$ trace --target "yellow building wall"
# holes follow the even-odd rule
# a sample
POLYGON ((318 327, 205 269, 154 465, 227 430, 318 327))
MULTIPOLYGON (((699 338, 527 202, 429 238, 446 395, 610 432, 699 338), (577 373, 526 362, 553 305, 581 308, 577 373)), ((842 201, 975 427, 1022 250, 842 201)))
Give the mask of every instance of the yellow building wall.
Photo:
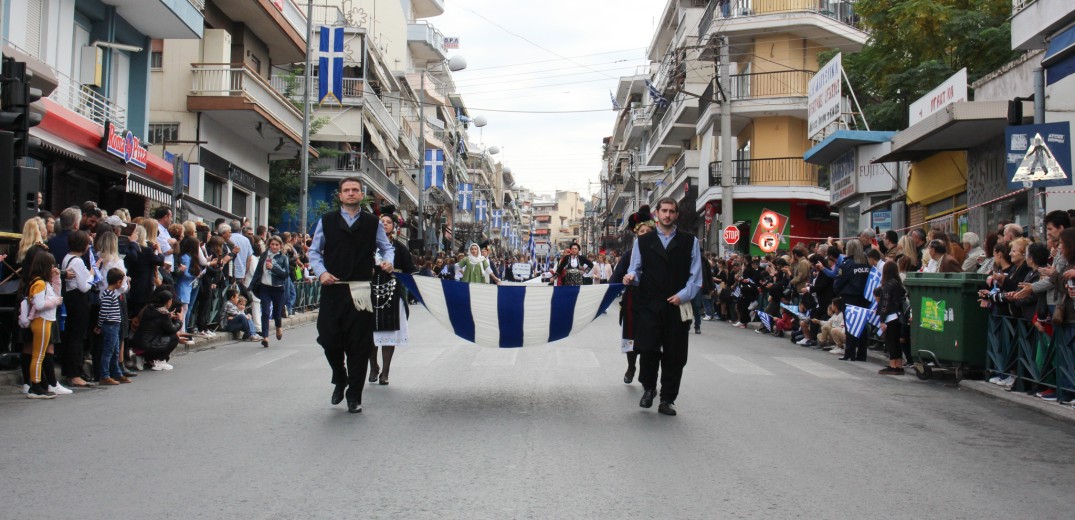
POLYGON ((757 14, 787 12, 810 10, 816 10, 818 6, 817 0, 754 0, 752 6, 754 13, 757 14))

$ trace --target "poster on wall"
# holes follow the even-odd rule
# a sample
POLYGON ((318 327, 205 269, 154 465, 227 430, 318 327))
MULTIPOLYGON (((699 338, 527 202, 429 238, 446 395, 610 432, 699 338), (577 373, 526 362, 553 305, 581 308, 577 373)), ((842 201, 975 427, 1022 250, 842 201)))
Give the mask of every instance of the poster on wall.
POLYGON ((878 229, 883 233, 888 230, 892 229, 892 213, 889 209, 884 211, 874 211, 872 214, 872 223, 871 228, 878 229))
POLYGON ((787 216, 765 208, 764 207, 758 218, 758 223, 755 227, 751 242, 767 253, 775 251, 783 240, 783 236, 788 222, 787 216))
POLYGON ((1032 125, 1009 126, 1005 132, 1006 150, 1006 163, 1009 189, 1018 189, 1026 187, 1038 188, 1056 186, 1068 186, 1072 184, 1071 173, 1072 163, 1071 159, 1070 126, 1069 121, 1032 125))

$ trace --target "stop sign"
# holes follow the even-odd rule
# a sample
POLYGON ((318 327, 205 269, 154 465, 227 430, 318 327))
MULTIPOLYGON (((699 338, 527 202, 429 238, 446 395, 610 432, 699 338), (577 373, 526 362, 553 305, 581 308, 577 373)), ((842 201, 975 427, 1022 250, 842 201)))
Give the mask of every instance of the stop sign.
POLYGON ((727 226, 723 231, 723 238, 726 243, 730 245, 734 245, 738 242, 740 233, 738 228, 734 226, 727 226))

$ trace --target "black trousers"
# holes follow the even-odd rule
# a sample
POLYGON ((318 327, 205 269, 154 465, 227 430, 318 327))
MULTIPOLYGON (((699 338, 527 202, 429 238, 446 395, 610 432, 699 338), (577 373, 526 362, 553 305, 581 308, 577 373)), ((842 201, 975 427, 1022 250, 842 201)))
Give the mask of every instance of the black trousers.
POLYGON ((660 401, 674 402, 678 396, 683 370, 686 364, 688 355, 688 341, 691 323, 680 320, 680 312, 678 307, 661 302, 660 310, 650 307, 640 311, 639 329, 634 343, 641 356, 639 381, 645 389, 655 390, 660 375, 660 401))
POLYGON ((324 350, 326 358, 332 370, 332 385, 347 384, 346 396, 348 400, 356 400, 360 403, 365 380, 369 356, 373 348, 373 312, 360 312, 355 308, 348 286, 342 283, 322 286, 319 312, 317 322, 318 342, 324 350))
MULTIPOLYGON (((852 335, 849 331, 846 335, 845 356, 858 361, 867 361, 867 350, 869 327, 864 327, 860 338, 852 335)), ((859 296, 844 296, 844 303, 848 305, 853 305, 866 308, 870 307, 865 299, 859 296)))
POLYGON ((63 298, 67 316, 64 325, 59 351, 59 355, 62 375, 67 378, 81 377, 84 357, 84 343, 89 331, 90 317, 89 295, 77 290, 63 292, 63 298))

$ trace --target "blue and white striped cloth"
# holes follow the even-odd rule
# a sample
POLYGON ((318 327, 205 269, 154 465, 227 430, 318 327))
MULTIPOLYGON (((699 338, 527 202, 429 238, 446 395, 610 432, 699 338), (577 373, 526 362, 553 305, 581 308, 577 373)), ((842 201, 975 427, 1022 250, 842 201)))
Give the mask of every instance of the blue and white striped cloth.
POLYGON ((844 313, 846 330, 848 334, 857 337, 861 337, 864 331, 866 325, 869 321, 874 312, 869 309, 852 305, 846 305, 844 313))
POLYGON ((867 301, 872 302, 869 308, 870 312, 868 322, 878 329, 878 334, 880 334, 880 329, 881 321, 876 312, 879 306, 874 295, 875 289, 881 286, 882 276, 882 268, 885 262, 879 262, 875 267, 871 268, 869 273, 864 291, 864 297, 867 301))
POLYGON ((623 289, 623 284, 603 284, 586 286, 502 285, 457 282, 428 277, 396 273, 397 277, 438 322, 463 339, 484 346, 510 348, 545 344, 562 339, 581 330, 606 311, 623 289))
POLYGON ((772 330, 771 318, 770 315, 763 311, 759 311, 758 314, 760 320, 765 329, 771 332, 772 330))

